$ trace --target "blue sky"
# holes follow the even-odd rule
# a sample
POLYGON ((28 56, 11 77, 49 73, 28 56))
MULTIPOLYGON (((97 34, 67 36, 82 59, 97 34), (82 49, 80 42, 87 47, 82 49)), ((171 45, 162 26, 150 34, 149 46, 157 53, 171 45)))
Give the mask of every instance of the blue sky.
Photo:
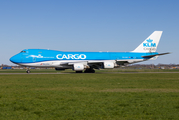
POLYGON ((63 51, 128 51, 132 51, 150 35, 153 31, 158 30, 163 31, 163 34, 157 50, 158 53, 169 52, 173 52, 170 55, 160 56, 157 60, 153 61, 142 62, 141 64, 156 64, 160 63, 165 64, 179 64, 179 51, 178 47, 179 43, 178 37, 179 33, 179 0, 28 0, 18 0, 14 1, 10 0, 0 0, 0 64, 14 65, 9 60, 9 58, 24 49, 36 48, 43 49, 51 49, 63 51))

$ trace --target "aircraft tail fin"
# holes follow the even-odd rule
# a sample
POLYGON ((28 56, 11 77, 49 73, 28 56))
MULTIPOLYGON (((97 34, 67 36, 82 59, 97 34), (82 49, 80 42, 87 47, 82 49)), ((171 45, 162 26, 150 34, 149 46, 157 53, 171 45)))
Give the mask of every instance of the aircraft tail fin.
POLYGON ((144 53, 151 52, 156 52, 157 47, 161 37, 163 31, 155 31, 146 39, 133 51, 131 52, 146 52, 144 53))

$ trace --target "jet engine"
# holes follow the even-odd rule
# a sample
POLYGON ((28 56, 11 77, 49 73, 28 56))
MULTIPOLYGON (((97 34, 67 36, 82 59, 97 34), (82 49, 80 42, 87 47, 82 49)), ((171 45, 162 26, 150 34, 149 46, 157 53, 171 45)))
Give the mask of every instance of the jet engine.
POLYGON ((84 69, 84 65, 79 63, 75 63, 77 64, 73 64, 73 70, 76 71, 83 71, 84 69))
POLYGON ((114 63, 112 62, 104 62, 103 65, 103 69, 108 68, 114 68, 114 63))

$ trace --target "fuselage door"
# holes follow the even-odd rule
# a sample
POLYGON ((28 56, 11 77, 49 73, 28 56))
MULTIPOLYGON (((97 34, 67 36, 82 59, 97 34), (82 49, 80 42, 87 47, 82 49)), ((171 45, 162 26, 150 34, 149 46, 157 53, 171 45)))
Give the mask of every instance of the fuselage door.
POLYGON ((21 62, 25 62, 24 61, 25 58, 23 58, 27 55, 26 51, 21 51, 21 62))

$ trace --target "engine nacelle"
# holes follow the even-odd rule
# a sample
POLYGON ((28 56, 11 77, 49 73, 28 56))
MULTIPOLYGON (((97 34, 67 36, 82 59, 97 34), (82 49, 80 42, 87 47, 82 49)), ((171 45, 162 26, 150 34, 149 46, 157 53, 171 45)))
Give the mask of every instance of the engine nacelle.
POLYGON ((55 68, 55 70, 65 70, 65 68, 55 68))
POLYGON ((83 71, 84 69, 84 65, 79 63, 75 63, 77 64, 73 64, 73 70, 76 71, 83 71))
POLYGON ((114 68, 114 63, 112 62, 104 62, 103 65, 103 69, 110 68, 114 68))

